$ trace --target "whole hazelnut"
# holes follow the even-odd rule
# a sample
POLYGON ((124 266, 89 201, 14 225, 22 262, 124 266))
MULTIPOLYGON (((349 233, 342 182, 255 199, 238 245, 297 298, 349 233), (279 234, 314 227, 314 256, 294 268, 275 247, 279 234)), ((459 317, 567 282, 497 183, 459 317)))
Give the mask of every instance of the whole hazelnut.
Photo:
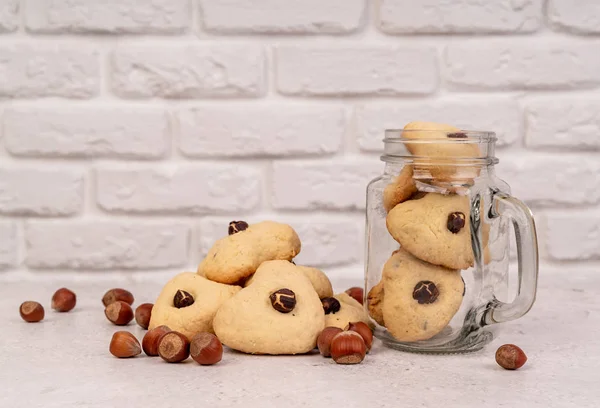
POLYGON ((183 361, 189 357, 190 351, 190 343, 186 336, 181 333, 175 331, 166 332, 159 340, 158 347, 158 353, 161 358, 167 362, 172 363, 177 363, 183 361))
POLYGON ((367 354, 370 350, 372 345, 373 339, 373 333, 371 329, 368 325, 363 322, 351 322, 346 326, 345 330, 357 332, 363 339, 366 346, 367 354))
POLYGON ((361 304, 363 304, 363 296, 364 292, 363 288, 357 287, 352 287, 348 289, 344 292, 356 300, 361 304))
POLYGON ((212 333, 203 332, 195 335, 192 339, 190 345, 190 354, 193 360, 202 365, 210 365, 218 363, 222 359, 223 349, 222 344, 218 338, 212 333))
POLYGON ((342 329, 335 327, 327 327, 319 334, 317 341, 317 346, 321 355, 325 357, 331 357, 330 349, 332 340, 337 334, 342 332, 342 329))
POLYGON ((173 302, 174 307, 178 308, 182 308, 190 306, 194 303, 195 299, 194 298, 189 292, 183 290, 179 290, 175 293, 174 297, 173 302))
POLYGON ((116 325, 123 326, 121 325, 126 325, 134 318, 134 314, 132 309, 130 305, 123 301, 117 301, 108 305, 105 310, 105 315, 109 321, 116 325))
POLYGON ((70 290, 66 288, 61 288, 56 291, 53 296, 51 300, 51 306, 53 310, 60 312, 67 312, 71 310, 75 307, 76 303, 76 294, 70 290))
POLYGON ((133 304, 134 300, 132 293, 124 289, 118 288, 114 288, 107 291, 104 295, 102 299, 102 303, 103 303, 105 307, 112 303, 116 301, 122 301, 128 303, 129 305, 133 304))
POLYGON ((517 346, 513 344, 505 344, 498 348, 495 355, 496 362, 503 368, 509 370, 514 370, 518 369, 524 365, 527 361, 527 357, 523 350, 517 346))
POLYGON ((110 343, 109 350, 111 354, 119 358, 128 358, 136 356, 140 354, 141 350, 139 342, 135 336, 129 332, 125 331, 116 331, 113 335, 110 343))
POLYGON ((20 315, 23 320, 27 322, 38 322, 44 319, 45 313, 43 306, 39 303, 34 301, 25 301, 20 305, 19 310, 20 315))
POLYGON ((148 329, 149 323, 151 318, 151 314, 153 306, 153 304, 149 303, 145 303, 138 306, 135 311, 135 319, 138 325, 144 329, 148 329))
POLYGON ((165 334, 171 331, 169 327, 162 325, 148 331, 144 336, 142 340, 142 347, 145 354, 149 356, 158 356, 158 346, 160 338, 165 334))
POLYGON ((366 353, 366 346, 362 337, 357 333, 353 331, 344 331, 334 336, 332 340, 330 350, 331 356, 336 363, 341 364, 356 364, 362 362, 366 353))

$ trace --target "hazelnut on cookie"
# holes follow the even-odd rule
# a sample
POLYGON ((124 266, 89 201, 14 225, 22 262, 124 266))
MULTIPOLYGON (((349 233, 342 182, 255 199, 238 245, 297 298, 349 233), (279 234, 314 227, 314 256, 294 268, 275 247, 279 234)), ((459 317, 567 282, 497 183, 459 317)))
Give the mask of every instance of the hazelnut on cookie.
MULTIPOLYGON (((296 265, 297 270, 301 271, 311 282, 320 299, 333 296, 333 290, 332 285, 328 277, 320 270, 316 268, 298 265, 296 265)), ((249 286, 253 281, 253 275, 245 281, 244 286, 245 287, 249 286)))
POLYGON ((325 313, 325 323, 326 327, 337 327, 343 330, 349 323, 358 322, 363 322, 373 328, 373 325, 369 318, 364 306, 346 293, 342 292, 337 294, 332 297, 322 299, 323 309, 325 313))
POLYGON ((284 260, 289 261, 299 254, 301 249, 301 243, 297 234, 290 225, 269 221, 248 225, 239 221, 234 221, 229 228, 229 235, 216 241, 200 264, 197 273, 212 281, 229 284, 236 284, 242 282, 253 274, 263 262, 271 260, 284 260))

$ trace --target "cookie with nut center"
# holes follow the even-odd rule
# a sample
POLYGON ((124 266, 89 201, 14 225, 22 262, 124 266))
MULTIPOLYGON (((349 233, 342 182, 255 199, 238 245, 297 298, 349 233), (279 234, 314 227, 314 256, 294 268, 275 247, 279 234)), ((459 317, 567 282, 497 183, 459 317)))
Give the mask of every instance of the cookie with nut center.
MULTIPOLYGON (((452 269, 466 269, 474 265, 474 258, 471 239, 470 210, 470 197, 454 195, 445 195, 434 193, 429 193, 418 200, 410 200, 399 204, 390 211, 386 219, 386 224, 391 236, 407 251, 416 257, 432 264, 452 269)), ((485 248, 489 235, 489 224, 482 223, 482 243, 485 248)))
POLYGON ((325 320, 322 305, 318 295, 310 281, 300 269, 288 261, 273 260, 262 263, 252 278, 252 283, 223 304, 215 316, 214 323, 215 332, 222 343, 233 349, 249 354, 304 354, 314 349, 318 336, 325 326, 325 320))
POLYGON ((385 290, 385 297, 382 303, 382 318, 388 331, 399 341, 416 341, 430 339, 442 331, 448 324, 459 310, 463 300, 464 284, 459 270, 453 270, 423 262, 404 250, 400 249, 394 252, 384 266, 382 280, 385 290))
POLYGON ((216 241, 200 264, 197 273, 212 281, 229 284, 236 284, 251 276, 263 262, 271 260, 291 260, 300 253, 301 249, 300 239, 292 227, 288 225, 271 221, 264 221, 249 226, 243 230, 239 230, 216 241))
POLYGON ((212 323, 215 315, 222 303, 241 290, 241 287, 212 282, 193 272, 185 272, 175 276, 165 284, 154 304, 149 325, 149 330, 162 325, 166 325, 172 330, 180 332, 190 339, 198 332, 214 332, 212 323))
POLYGON ((362 305, 357 301, 346 293, 342 292, 334 295, 333 299, 339 302, 339 309, 334 313, 325 314, 325 321, 326 327, 337 327, 343 329, 351 322, 363 322, 373 328, 374 326, 370 320, 367 313, 362 305))

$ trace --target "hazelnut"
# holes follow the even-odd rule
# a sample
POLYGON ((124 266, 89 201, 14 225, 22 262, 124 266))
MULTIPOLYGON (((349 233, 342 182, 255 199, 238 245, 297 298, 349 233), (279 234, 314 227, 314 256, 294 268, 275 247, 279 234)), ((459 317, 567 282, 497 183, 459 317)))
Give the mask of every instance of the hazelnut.
POLYGON ((135 311, 135 319, 138 325, 144 329, 148 329, 149 323, 151 318, 151 314, 153 306, 153 304, 149 303, 145 303, 138 306, 135 311))
POLYGON ((332 340, 330 350, 331 356, 336 363, 341 364, 356 364, 362 362, 366 353, 366 345, 361 335, 353 331, 344 331, 334 336, 332 340))
POLYGON ((352 331, 356 332, 362 336, 366 346, 367 354, 370 350, 372 345, 373 339, 373 333, 371 329, 368 325, 363 322, 352 322, 347 325, 345 329, 347 331, 352 331))
POLYGON ((509 370, 514 370, 518 369, 524 365, 527 361, 527 357, 521 348, 513 344, 505 344, 498 348, 495 355, 496 362, 503 368, 509 370))
POLYGON ((448 215, 447 224, 447 229, 454 234, 457 234, 465 225, 465 214, 461 212, 454 212, 448 215))
POLYGON ((39 303, 34 301, 26 301, 21 304, 19 309, 20 315, 23 320, 27 322, 38 322, 44 319, 45 314, 43 306, 39 303))
POLYGON ((434 303, 437 299, 439 295, 439 291, 437 287, 433 282, 429 281, 419 281, 413 291, 413 299, 417 300, 418 304, 429 304, 434 303))
POLYGON ((136 356, 140 354, 141 350, 139 342, 135 336, 129 332, 125 331, 116 331, 113 335, 110 343, 109 350, 111 354, 119 358, 128 358, 136 356))
POLYGON ((270 300, 273 308, 281 313, 288 313, 292 311, 295 307, 296 303, 296 296, 294 292, 290 289, 284 288, 285 289, 280 289, 274 292, 270 295, 270 300))
POLYGON ((340 302, 337 299, 333 297, 329 297, 321 300, 323 306, 324 312, 326 315, 331 313, 335 314, 336 313, 340 310, 341 306, 340 302))
POLYGON ((245 221, 231 221, 229 224, 228 231, 228 235, 232 235, 238 232, 246 230, 249 226, 245 221))
POLYGON ((165 334, 171 331, 169 327, 162 325, 148 331, 144 336, 142 340, 142 347, 145 354, 149 356, 158 356, 158 346, 160 338, 165 334))
POLYGON ((178 308, 182 308, 190 306, 195 302, 194 298, 191 294, 187 292, 182 290, 178 290, 174 296, 174 300, 173 301, 174 307, 178 308))
POLYGON ((193 360, 202 365, 210 365, 215 364, 221 361, 223 352, 223 347, 221 342, 214 334, 205 332, 196 334, 192 339, 190 345, 190 354, 193 360))
POLYGON ((102 303, 103 303, 105 307, 112 303, 116 301, 122 301, 127 303, 130 305, 134 303, 134 298, 132 294, 128 291, 124 289, 118 288, 114 288, 106 292, 102 299, 102 303))
POLYGON ((76 294, 70 290, 66 288, 61 288, 56 291, 53 296, 51 300, 51 306, 53 310, 60 312, 67 312, 71 310, 75 307, 76 303, 76 294))
POLYGON ((172 363, 177 363, 183 361, 189 357, 190 349, 190 343, 186 336, 176 331, 171 331, 161 336, 158 343, 158 353, 161 358, 167 362, 172 363))
POLYGON ((467 137, 466 133, 462 132, 457 132, 453 133, 448 133, 447 136, 449 138, 467 138, 467 137))
POLYGON ((332 340, 337 334, 342 332, 342 329, 335 327, 327 327, 319 334, 317 341, 317 346, 321 355, 325 357, 331 357, 330 349, 332 340))
POLYGON ((356 300, 361 304, 363 304, 363 295, 364 293, 363 288, 357 287, 352 287, 348 289, 344 292, 356 300))
POLYGON ((105 315, 109 321, 116 325, 126 325, 134 318, 134 314, 132 309, 130 305, 123 301, 117 301, 108 305, 105 310, 105 315))

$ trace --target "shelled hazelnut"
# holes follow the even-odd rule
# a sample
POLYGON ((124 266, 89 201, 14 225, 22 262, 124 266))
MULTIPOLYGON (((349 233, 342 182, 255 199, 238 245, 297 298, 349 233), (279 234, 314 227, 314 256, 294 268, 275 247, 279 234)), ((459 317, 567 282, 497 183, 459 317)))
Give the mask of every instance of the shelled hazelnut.
POLYGON ((126 331, 118 331, 113 334, 109 347, 109 350, 111 354, 119 358, 127 358, 134 357, 140 354, 141 350, 139 342, 135 336, 131 333, 126 331))
POLYGON ((352 331, 356 332, 361 335, 366 346, 367 354, 370 350, 372 345, 373 339, 373 333, 371 329, 368 325, 363 322, 351 322, 346 326, 345 331, 352 331))
POLYGON ((342 332, 342 329, 335 327, 326 327, 321 333, 318 337, 317 344, 320 354, 325 357, 331 357, 330 349, 332 340, 337 334, 342 332))
POLYGON ((149 356, 158 356, 158 347, 160 338, 165 334, 171 331, 169 327, 162 325, 148 331, 144 336, 142 340, 142 347, 145 354, 149 356))
POLYGON ((158 353, 161 358, 167 362, 172 363, 178 363, 188 358, 190 353, 190 343, 186 336, 176 331, 170 331, 159 338, 158 347, 158 353))
POLYGON ((40 321, 44 319, 45 313, 43 306, 39 303, 34 301, 25 301, 20 305, 19 312, 22 319, 27 322, 31 323, 40 321))
POLYGON ((76 304, 76 294, 70 290, 66 288, 61 288, 56 291, 52 297, 51 302, 51 306, 53 310, 60 312, 68 312, 74 308, 76 304))
POLYGON ((153 305, 152 303, 143 303, 136 308, 135 313, 135 319, 137 324, 144 329, 148 329, 149 324, 150 322, 153 305))
POLYGON ((366 354, 366 345, 361 335, 353 331, 344 331, 334 336, 332 340, 330 350, 331 356, 336 363, 341 364, 357 364, 363 361, 366 354))
POLYGON ((223 349, 222 344, 218 338, 212 333, 203 332, 195 335, 192 339, 190 345, 190 354, 193 360, 202 365, 210 365, 218 363, 222 359, 223 349))
POLYGON ((116 301, 108 305, 105 310, 105 315, 109 321, 111 321, 113 324, 121 326, 126 325, 134 318, 134 314, 132 309, 130 305, 123 301, 116 301))
POLYGON ((114 288, 107 291, 104 295, 102 299, 102 303, 103 303, 105 307, 112 303, 116 301, 122 301, 131 305, 133 304, 134 300, 132 293, 124 289, 120 288, 114 288))

